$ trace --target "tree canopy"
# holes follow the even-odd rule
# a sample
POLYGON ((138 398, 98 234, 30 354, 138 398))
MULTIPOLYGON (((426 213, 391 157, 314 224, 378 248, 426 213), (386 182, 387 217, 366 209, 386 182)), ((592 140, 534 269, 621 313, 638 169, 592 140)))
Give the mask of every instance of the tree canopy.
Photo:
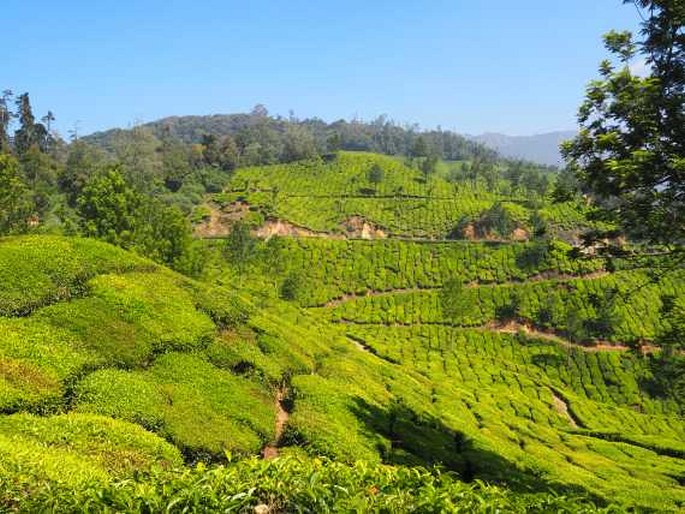
POLYGON ((605 35, 604 44, 614 59, 602 61, 599 69, 600 77, 590 83, 578 114, 580 133, 575 139, 564 144, 562 150, 571 167, 577 174, 583 186, 606 215, 635 240, 682 247, 685 240, 685 45, 685 3, 680 0, 641 0, 632 2, 646 13, 638 39, 629 32, 611 32, 605 35), (648 70, 644 77, 635 71, 636 62, 648 70))

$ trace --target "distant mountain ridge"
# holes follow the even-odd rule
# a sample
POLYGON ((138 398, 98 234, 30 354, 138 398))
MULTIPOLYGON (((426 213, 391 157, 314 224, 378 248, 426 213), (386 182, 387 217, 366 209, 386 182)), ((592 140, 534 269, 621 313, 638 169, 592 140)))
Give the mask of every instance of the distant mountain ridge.
POLYGON ((547 133, 528 136, 510 136, 498 133, 486 133, 476 136, 468 136, 473 140, 483 144, 495 150, 502 156, 512 158, 519 158, 542 164, 557 166, 563 165, 563 159, 559 150, 559 145, 564 141, 576 136, 576 131, 556 131, 547 133))

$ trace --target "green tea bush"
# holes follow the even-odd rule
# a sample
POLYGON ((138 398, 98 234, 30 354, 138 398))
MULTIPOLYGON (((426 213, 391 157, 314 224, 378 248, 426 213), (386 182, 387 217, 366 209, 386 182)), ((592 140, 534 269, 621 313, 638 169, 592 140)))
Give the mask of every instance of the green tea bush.
POLYGON ((85 346, 100 355, 109 364, 131 367, 138 366, 148 361, 154 353, 172 350, 188 350, 207 345, 216 329, 210 318, 195 308, 195 299, 191 293, 180 287, 173 275, 162 273, 129 273, 124 275, 101 275, 88 282, 91 296, 65 303, 59 303, 37 311, 31 318, 70 332, 85 346))
POLYGON ((275 423, 274 403, 270 394, 259 384, 216 368, 199 356, 176 353, 160 356, 152 367, 143 371, 102 370, 89 375, 77 386, 75 403, 77 412, 90 412, 138 423, 172 441, 191 459, 204 458, 221 459, 225 450, 247 454, 259 452, 263 444, 272 439, 275 423))
POLYGON ((7 316, 25 315, 37 308, 57 301, 85 295, 87 281, 98 274, 136 271, 148 271, 157 267, 151 262, 112 246, 92 240, 51 236, 25 236, 0 239, 0 315, 7 316))
MULTIPOLYGON (((4 437, 16 441, 17 446, 21 446, 24 442, 40 444, 47 452, 53 452, 55 456, 60 454, 77 456, 87 462, 95 464, 112 476, 122 476, 156 467, 172 468, 183 464, 180 452, 173 446, 157 436, 133 424, 97 415, 70 413, 70 414, 46 417, 24 414, 17 414, 9 416, 0 416, 0 431, 4 437)), ((3 457, 3 461, 12 460, 15 456, 14 452, 9 451, 3 457)))
POLYGON ((358 462, 351 466, 326 460, 285 457, 268 461, 249 458, 223 467, 206 468, 201 466, 173 473, 158 471, 129 480, 102 483, 60 484, 48 479, 31 483, 31 495, 22 494, 26 482, 20 477, 2 484, 0 491, 0 506, 10 510, 64 512, 84 511, 97 512, 251 512, 260 509, 270 512, 413 512, 419 513, 450 512, 574 513, 623 512, 620 507, 601 507, 585 496, 569 495, 518 493, 479 482, 467 484, 454 480, 451 475, 419 468, 394 467, 358 462))
MULTIPOLYGON (((338 152, 336 159, 301 161, 285 164, 237 169, 231 179, 226 191, 215 196, 214 200, 223 205, 238 200, 248 202, 265 213, 317 231, 340 232, 352 217, 361 217, 393 234, 413 237, 446 239, 461 218, 480 218, 500 202, 506 202, 513 217, 520 226, 526 226, 535 209, 522 206, 527 198, 520 191, 516 193, 494 190, 482 181, 450 181, 449 167, 441 163, 438 172, 426 177, 415 167, 397 158, 362 152, 338 152), (370 183, 369 172, 373 169, 381 169, 383 177, 370 183)), ((575 230, 587 224, 583 217, 586 207, 578 202, 565 202, 561 208, 549 207, 549 212, 542 210, 552 235, 568 230, 564 215, 575 221, 575 230)))
POLYGON ((54 410, 62 407, 65 390, 64 382, 77 375, 83 370, 99 365, 103 361, 97 354, 88 350, 82 342, 67 330, 31 319, 9 319, 0 317, 0 409, 7 412, 25 408, 41 410, 54 410))

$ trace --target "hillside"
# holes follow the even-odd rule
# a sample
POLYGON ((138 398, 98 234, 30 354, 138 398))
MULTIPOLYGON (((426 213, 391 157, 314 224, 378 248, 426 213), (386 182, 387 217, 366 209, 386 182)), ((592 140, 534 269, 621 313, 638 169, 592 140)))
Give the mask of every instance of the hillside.
POLYGON ((545 193, 553 176, 545 176, 535 167, 522 169, 516 181, 504 178, 510 168, 494 164, 487 175, 472 173, 472 161, 441 161, 434 172, 427 175, 406 159, 363 152, 342 152, 327 158, 261 167, 247 167, 236 170, 223 192, 213 195, 203 212, 208 219, 204 235, 225 235, 226 230, 221 228, 221 219, 227 219, 229 224, 237 218, 246 218, 252 223, 266 223, 262 228, 264 233, 283 235, 299 230, 302 235, 334 237, 360 237, 363 231, 365 238, 392 238, 439 240, 468 239, 491 240, 534 239, 539 232, 575 241, 582 230, 591 226, 585 218, 586 207, 577 199, 565 202, 551 202, 545 193), (375 166, 382 171, 382 179, 374 184, 369 177, 369 170, 375 166), (527 172, 529 179, 520 178, 527 172))
POLYGON ((675 272, 661 285, 644 285, 653 261, 617 260, 610 271, 602 258, 571 259, 564 240, 533 237, 535 216, 545 217, 547 234, 567 237, 584 224, 581 203, 556 204, 520 191, 488 191, 481 182, 448 181, 450 170, 463 164, 444 162, 428 178, 400 159, 364 153, 340 153, 335 159, 237 169, 223 192, 208 196, 197 230, 212 261, 199 280, 190 279, 136 255, 93 240, 48 235, 0 239, 0 293, 2 434, 1 505, 27 512, 50 505, 64 512, 86 500, 116 509, 251 508, 264 504, 276 511, 311 509, 418 511, 499 509, 512 512, 591 511, 603 506, 674 511, 685 506, 685 431, 683 402, 659 388, 650 343, 666 328, 659 314, 662 292, 680 295, 685 277, 675 272), (512 215, 511 233, 453 232, 459 220, 475 224, 498 204, 512 215), (260 239, 226 238, 240 221, 260 239), (371 184, 368 169, 381 166, 384 179, 371 184), (452 476, 418 469, 438 465, 452 476))
POLYGON ((257 105, 250 113, 222 114, 199 116, 172 116, 126 129, 117 128, 84 136, 83 140, 110 153, 117 153, 131 136, 142 133, 163 142, 172 142, 187 145, 210 145, 220 142, 220 148, 213 151, 232 153, 232 159, 242 160, 241 165, 289 162, 340 150, 373 152, 396 156, 431 155, 447 159, 496 159, 496 152, 457 133, 440 129, 422 130, 417 126, 398 123, 384 115, 369 121, 340 119, 329 123, 317 118, 299 119, 293 116, 287 119, 280 116, 271 116, 263 105, 257 105))

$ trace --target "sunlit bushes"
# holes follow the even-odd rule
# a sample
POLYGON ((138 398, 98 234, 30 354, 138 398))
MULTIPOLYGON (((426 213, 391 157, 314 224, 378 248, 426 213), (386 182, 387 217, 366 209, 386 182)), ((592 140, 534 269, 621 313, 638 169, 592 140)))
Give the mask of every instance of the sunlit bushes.
POLYGON ((225 450, 251 454, 258 453, 264 443, 270 441, 273 435, 275 415, 272 397, 264 388, 248 380, 218 369, 198 356, 172 353, 158 358, 153 366, 143 371, 102 370, 88 375, 77 387, 75 405, 78 412, 92 412, 137 423, 173 441, 190 458, 210 457, 214 459, 221 458, 225 450))

